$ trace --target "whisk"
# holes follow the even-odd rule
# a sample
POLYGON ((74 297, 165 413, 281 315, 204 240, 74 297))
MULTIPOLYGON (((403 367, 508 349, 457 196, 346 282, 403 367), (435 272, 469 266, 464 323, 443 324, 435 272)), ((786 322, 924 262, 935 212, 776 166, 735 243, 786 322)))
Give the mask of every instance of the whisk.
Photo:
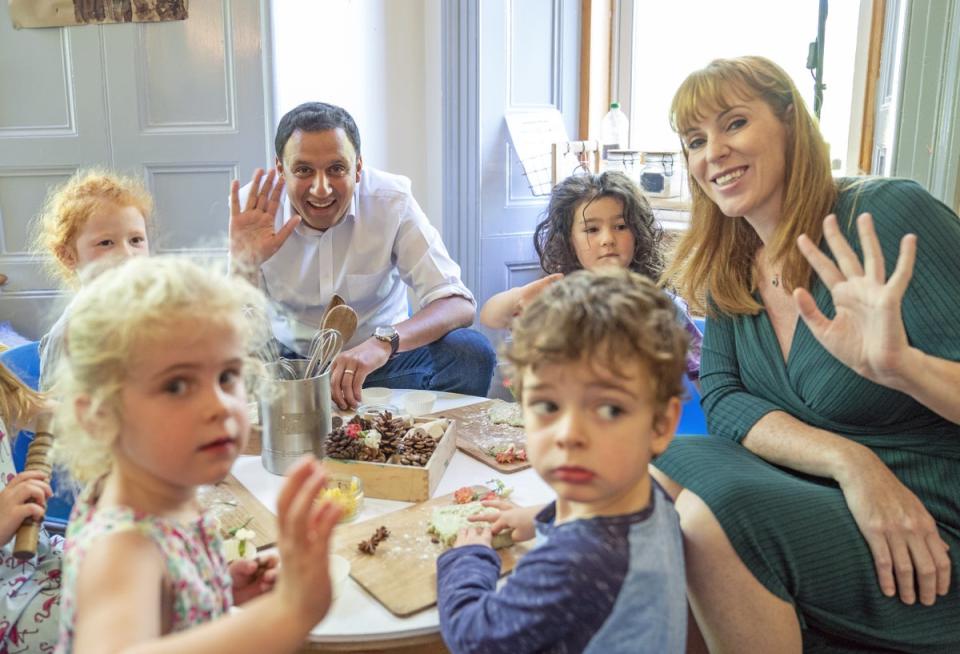
POLYGON ((303 379, 308 379, 317 374, 323 374, 329 366, 332 361, 339 353, 343 344, 342 335, 337 329, 319 329, 311 341, 309 361, 304 371, 303 379))

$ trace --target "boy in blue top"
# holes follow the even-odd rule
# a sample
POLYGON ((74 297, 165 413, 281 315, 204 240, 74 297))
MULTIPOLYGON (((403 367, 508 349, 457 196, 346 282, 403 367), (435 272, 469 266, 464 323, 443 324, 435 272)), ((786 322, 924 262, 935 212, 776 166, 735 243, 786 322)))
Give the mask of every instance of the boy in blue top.
POLYGON ((669 496, 648 476, 648 462, 667 448, 678 422, 688 336, 677 321, 673 302, 647 279, 624 269, 598 272, 577 271, 544 291, 513 324, 513 340, 506 354, 512 366, 526 426, 527 453, 536 471, 557 493, 556 501, 543 508, 518 508, 507 503, 489 502, 502 512, 461 531, 454 547, 438 559, 438 600, 442 635, 451 652, 507 652, 679 653, 685 650, 687 609, 680 524, 669 496), (501 561, 490 545, 492 534, 511 527, 516 541, 537 537, 537 547, 524 556, 503 587, 496 590, 501 561))

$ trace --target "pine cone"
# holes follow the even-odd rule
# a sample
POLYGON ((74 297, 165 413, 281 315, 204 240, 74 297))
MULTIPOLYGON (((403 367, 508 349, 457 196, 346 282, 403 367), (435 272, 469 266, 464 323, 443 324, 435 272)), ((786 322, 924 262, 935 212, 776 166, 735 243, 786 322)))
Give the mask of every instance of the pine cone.
POLYGON ((386 458, 384 454, 381 450, 362 445, 356 458, 360 461, 381 462, 385 462, 386 458))
POLYGON ((413 428, 408 431, 401 441, 397 453, 399 456, 399 463, 403 465, 410 465, 425 466, 429 460, 437 446, 437 442, 424 430, 420 428, 413 428))
POLYGON ((335 429, 327 436, 325 446, 326 456, 338 459, 357 459, 363 446, 362 441, 356 434, 369 428, 369 423, 359 416, 354 416, 351 420, 335 429))
POLYGON ((396 453, 400 440, 408 428, 406 421, 398 417, 393 417, 389 410, 376 415, 376 416, 371 422, 371 427, 379 432, 382 436, 380 446, 380 448, 386 458, 389 458, 396 453))

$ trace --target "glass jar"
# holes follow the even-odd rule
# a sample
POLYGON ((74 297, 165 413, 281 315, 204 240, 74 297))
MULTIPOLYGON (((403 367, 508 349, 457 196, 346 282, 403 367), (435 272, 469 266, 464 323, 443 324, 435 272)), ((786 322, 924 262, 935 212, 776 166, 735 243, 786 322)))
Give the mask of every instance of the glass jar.
POLYGON ((640 184, 640 177, 642 161, 642 155, 640 151, 634 150, 616 149, 607 151, 606 171, 619 171, 625 174, 636 183, 640 184))
POLYGON ((364 497, 363 483, 359 477, 352 475, 330 475, 327 479, 326 487, 319 494, 316 500, 328 499, 341 507, 342 511, 340 522, 349 522, 356 517, 362 508, 364 497))
POLYGON ((675 153, 649 152, 644 154, 644 163, 640 176, 640 186, 649 195, 660 197, 670 197, 679 194, 679 184, 674 184, 675 164, 675 153))

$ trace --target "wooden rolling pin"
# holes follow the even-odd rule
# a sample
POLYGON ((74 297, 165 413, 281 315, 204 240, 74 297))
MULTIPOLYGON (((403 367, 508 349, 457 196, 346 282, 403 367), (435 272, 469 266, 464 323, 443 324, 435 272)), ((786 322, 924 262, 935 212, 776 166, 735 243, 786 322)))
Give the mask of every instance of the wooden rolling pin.
MULTIPOLYGON (((44 473, 48 482, 50 480, 52 467, 50 459, 50 452, 53 442, 53 436, 50 430, 53 415, 49 413, 44 413, 37 416, 35 436, 28 449, 24 471, 38 470, 44 473)), ((16 532, 14 555, 17 559, 22 561, 32 559, 36 554, 41 522, 28 517, 23 522, 16 532)))

